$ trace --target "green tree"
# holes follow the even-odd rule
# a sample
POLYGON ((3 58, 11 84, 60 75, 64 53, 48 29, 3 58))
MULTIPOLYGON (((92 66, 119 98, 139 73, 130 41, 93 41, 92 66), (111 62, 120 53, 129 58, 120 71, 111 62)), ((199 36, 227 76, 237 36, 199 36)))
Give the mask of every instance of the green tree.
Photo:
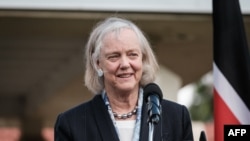
POLYGON ((204 84, 202 81, 198 81, 195 86, 196 86, 195 93, 194 97, 193 102, 189 108, 191 115, 192 120, 196 121, 200 121, 207 122, 213 120, 213 95, 212 86, 208 84, 204 84))

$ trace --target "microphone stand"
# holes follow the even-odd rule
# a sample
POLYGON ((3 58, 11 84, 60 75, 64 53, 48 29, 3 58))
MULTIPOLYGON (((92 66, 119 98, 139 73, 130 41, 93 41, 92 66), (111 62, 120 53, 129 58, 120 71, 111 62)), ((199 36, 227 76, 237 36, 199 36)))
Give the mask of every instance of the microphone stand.
POLYGON ((147 123, 149 124, 149 139, 148 137, 149 140, 147 141, 153 141, 154 125, 155 124, 151 122, 147 123))
POLYGON ((159 115, 155 114, 156 115, 152 115, 148 118, 149 130, 149 136, 148 141, 153 141, 154 127, 154 125, 158 123, 160 120, 160 119, 159 115))

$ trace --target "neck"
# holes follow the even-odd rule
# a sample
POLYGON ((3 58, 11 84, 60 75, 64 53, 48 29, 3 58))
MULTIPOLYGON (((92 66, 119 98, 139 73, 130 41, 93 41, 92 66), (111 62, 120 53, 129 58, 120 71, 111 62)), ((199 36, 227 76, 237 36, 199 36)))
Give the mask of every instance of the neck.
POLYGON ((138 96, 139 88, 135 90, 130 92, 122 92, 110 91, 106 90, 108 98, 109 98, 109 102, 113 112, 116 112, 118 114, 124 114, 130 112, 136 107, 138 100, 138 96))

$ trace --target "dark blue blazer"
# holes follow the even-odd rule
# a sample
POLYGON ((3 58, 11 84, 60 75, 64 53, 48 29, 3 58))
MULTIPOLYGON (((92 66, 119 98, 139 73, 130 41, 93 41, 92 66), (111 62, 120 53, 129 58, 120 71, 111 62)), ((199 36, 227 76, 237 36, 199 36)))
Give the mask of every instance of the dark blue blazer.
MULTIPOLYGON (((96 95, 93 99, 89 101, 60 114, 57 119, 54 130, 55 132, 55 141, 119 141, 116 131, 106 107, 101 96, 102 95, 96 95)), ((155 127, 153 141, 189 141, 193 140, 193 136, 191 122, 189 114, 187 108, 183 106, 173 102, 166 100, 162 100, 162 116, 159 123, 155 127)), ((147 107, 144 101, 142 109, 141 129, 140 136, 140 141, 148 141, 148 133, 149 128, 147 122, 148 115, 147 114, 147 107)))

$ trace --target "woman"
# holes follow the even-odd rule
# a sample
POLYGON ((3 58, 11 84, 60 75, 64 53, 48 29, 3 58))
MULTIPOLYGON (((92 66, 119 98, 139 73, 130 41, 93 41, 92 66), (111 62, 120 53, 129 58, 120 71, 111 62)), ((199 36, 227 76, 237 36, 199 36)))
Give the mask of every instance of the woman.
MULTIPOLYGON (((147 106, 143 98, 143 87, 149 83, 154 81, 156 72, 158 68, 158 64, 147 40, 140 29, 130 21, 115 17, 111 17, 98 24, 91 34, 85 50, 86 61, 85 84, 89 90, 96 94, 93 99, 69 110, 59 115, 55 125, 55 140, 58 141, 148 141, 147 106)), ((155 126, 154 135, 154 141, 167 140, 172 141, 193 140, 191 123, 188 111, 185 107, 166 100, 162 100, 162 113, 160 122, 155 126)))

